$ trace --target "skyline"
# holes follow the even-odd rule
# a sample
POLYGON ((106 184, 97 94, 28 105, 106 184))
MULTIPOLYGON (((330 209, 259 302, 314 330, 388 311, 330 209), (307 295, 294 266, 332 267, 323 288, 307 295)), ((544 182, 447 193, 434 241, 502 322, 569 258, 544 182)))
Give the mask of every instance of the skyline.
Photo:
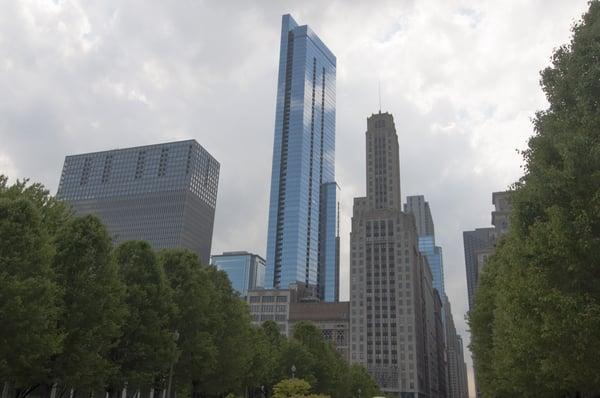
MULTIPOLYGON (((236 11, 249 13, 238 30, 257 24, 257 36, 242 39, 259 50, 256 56, 243 51, 246 63, 224 68, 225 74, 210 81, 219 64, 228 62, 228 57, 217 57, 217 62, 185 53, 168 52, 168 30, 150 33, 151 21, 138 21, 147 40, 127 37, 123 45, 109 42, 117 32, 132 34, 123 22, 136 6, 111 14, 110 5, 87 9, 65 2, 47 6, 45 10, 1 14, 3 33, 15 41, 0 43, 2 85, 8 88, 10 101, 0 106, 3 122, 0 126, 0 170, 12 177, 30 177, 56 192, 62 160, 66 154, 113 149, 108 143, 114 140, 121 147, 188 138, 197 139, 223 166, 216 214, 213 253, 230 250, 249 250, 265 256, 270 153, 272 134, 279 17, 288 12, 313 26, 338 55, 338 177, 342 190, 342 298, 347 298, 348 239, 352 197, 364 195, 362 147, 365 118, 377 110, 377 69, 382 76, 383 109, 395 114, 400 141, 400 160, 404 194, 424 194, 434 209, 438 244, 444 248, 447 287, 459 333, 465 336, 466 282, 462 249, 462 231, 490 225, 491 192, 503 190, 520 175, 520 157, 513 148, 523 148, 532 131, 529 118, 546 104, 537 82, 539 69, 548 64, 552 49, 567 41, 571 21, 578 18, 587 3, 548 2, 549 13, 540 16, 535 28, 515 25, 515 32, 504 31, 498 26, 508 11, 496 18, 490 4, 460 11, 460 1, 435 12, 429 3, 421 6, 402 5, 387 17, 383 9, 372 15, 365 7, 349 12, 348 21, 340 22, 330 9, 321 18, 315 9, 298 10, 293 7, 275 7, 263 16, 254 8, 236 11), (460 71, 466 64, 453 59, 452 33, 480 44, 468 57, 475 65, 465 73, 460 71), (427 21, 439 21, 445 12, 455 7, 451 20, 419 44, 433 53, 419 58, 419 47, 409 43, 423 32, 427 21), (512 51, 497 67, 480 55, 492 55, 490 45, 499 31, 500 47, 493 52, 512 51), (380 28, 367 24, 358 39, 349 28, 358 17, 381 20, 380 28), (384 56, 378 69, 367 60, 356 65, 361 51, 384 56), (27 22, 21 34, 12 33, 8 14, 27 22), (393 34, 394 19, 404 11, 406 28, 393 34), (244 77, 235 74, 249 65, 256 69, 244 77), (226 95, 216 102, 210 94, 218 93, 221 84, 226 95), (128 49, 140 50, 140 61, 130 57, 128 49), (226 116, 233 110, 241 110, 239 121, 226 116), (242 149, 232 156, 232 136, 242 149), (497 31, 481 28, 482 21, 491 22, 497 31), (392 75, 391 69, 398 65, 401 60, 399 75, 406 71, 405 76, 392 75), (30 80, 40 85, 33 88, 17 83, 30 80), (42 35, 39 30, 26 28, 42 26, 51 34, 42 35), (265 149, 261 158, 247 148, 265 149), (252 197, 251 203, 238 203, 240 197, 252 197), (112 63, 116 55, 124 55, 125 61, 112 63), (182 76, 169 76, 169 72, 180 71, 182 76), (71 81, 72 72, 80 72, 78 78, 71 81), (60 28, 59 20, 67 20, 66 27, 60 28), (167 51, 167 57, 160 59, 161 51, 167 51), (51 67, 41 69, 40 62, 51 67), (53 40, 60 44, 52 49, 53 40)), ((186 44, 191 22, 174 12, 166 14, 166 20, 187 22, 178 37, 186 44)), ((526 25, 534 3, 513 10, 516 21, 526 25)), ((151 17, 156 18, 163 6, 149 5, 151 17)), ((6 6, 27 9, 25 2, 6 6)), ((227 40, 236 41, 234 33, 227 40)))

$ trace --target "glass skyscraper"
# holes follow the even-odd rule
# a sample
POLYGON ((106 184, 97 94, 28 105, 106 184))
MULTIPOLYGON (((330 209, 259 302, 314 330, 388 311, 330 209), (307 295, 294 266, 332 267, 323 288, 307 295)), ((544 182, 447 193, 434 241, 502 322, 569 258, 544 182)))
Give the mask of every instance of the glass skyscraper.
POLYGON ((434 225, 429 204, 425 199, 423 195, 416 195, 414 196, 407 196, 407 201, 404 205, 404 211, 413 215, 415 219, 415 223, 419 239, 419 250, 427 259, 433 278, 433 287, 438 290, 440 297, 444 297, 445 293, 443 263, 442 248, 435 245, 435 238, 434 225))
POLYGON ((176 142, 68 156, 65 160, 59 185, 57 197, 69 203, 77 214, 96 214, 106 226, 115 244, 130 240, 146 240, 156 249, 182 247, 195 252, 205 264, 209 262, 220 165, 207 151, 194 140, 176 142))
POLYGON ((225 252, 220 255, 213 255, 211 258, 211 264, 215 265, 220 270, 226 272, 232 284, 232 287, 243 297, 247 296, 249 290, 264 287, 265 267, 265 261, 261 256, 243 251, 236 251, 234 252, 225 252))
POLYGON ((335 106, 336 57, 307 25, 299 26, 290 15, 283 15, 282 22, 278 83, 269 213, 265 287, 286 288, 291 284, 302 284, 311 289, 322 299, 332 301, 338 298, 337 283, 336 219, 337 189, 335 182, 335 106))

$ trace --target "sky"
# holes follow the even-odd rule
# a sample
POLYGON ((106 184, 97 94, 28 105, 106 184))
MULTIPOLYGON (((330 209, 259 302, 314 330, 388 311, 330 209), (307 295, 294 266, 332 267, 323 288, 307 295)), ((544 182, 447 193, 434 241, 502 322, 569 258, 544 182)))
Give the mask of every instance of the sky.
MULTIPOLYGON (((341 188, 342 298, 348 298, 349 237, 353 198, 365 195, 365 142, 366 118, 379 110, 378 85, 381 89, 381 110, 393 113, 399 137, 402 195, 424 194, 434 216, 437 243, 444 248, 445 281, 458 331, 469 342, 466 321, 467 300, 462 231, 491 225, 491 192, 504 190, 523 173, 520 153, 533 133, 531 118, 548 104, 539 85, 539 71, 549 65, 552 50, 569 41, 571 27, 587 8, 587 0, 515 0, 275 1, 45 0, 2 0, 0 10, 0 173, 41 182, 55 194, 65 155, 194 138, 220 162, 221 168, 212 253, 242 249, 265 255, 281 14, 289 13, 301 24, 308 24, 337 56, 336 178, 341 188)), ((471 366, 470 354, 466 352, 466 362, 471 366)))

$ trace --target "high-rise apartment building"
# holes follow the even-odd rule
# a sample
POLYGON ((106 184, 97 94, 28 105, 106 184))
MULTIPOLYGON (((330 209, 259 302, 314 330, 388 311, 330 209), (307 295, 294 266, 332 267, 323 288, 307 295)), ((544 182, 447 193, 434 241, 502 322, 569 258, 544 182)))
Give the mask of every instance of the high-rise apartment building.
POLYGON ((230 252, 225 252, 220 255, 213 255, 211 258, 211 264, 215 265, 219 270, 223 270, 228 275, 233 287, 242 297, 246 297, 249 290, 251 290, 264 287, 265 265, 265 261, 261 256, 244 251, 234 251, 230 252))
POLYGON ((428 278, 423 277, 429 270, 418 248, 418 236, 413 216, 402 212, 400 185, 399 154, 398 139, 392 114, 380 113, 368 117, 366 137, 366 166, 367 196, 354 199, 352 223, 350 260, 351 346, 351 362, 362 364, 375 379, 386 395, 400 398, 429 396, 430 382, 429 367, 428 334, 424 294, 433 288, 426 286, 428 278))
POLYGON ((335 183, 335 109, 336 57, 307 25, 299 26, 290 15, 283 15, 282 22, 272 170, 268 229, 266 287, 286 288, 291 284, 300 283, 313 290, 315 295, 330 301, 336 300, 339 295, 336 282, 338 258, 336 247, 336 221, 337 187, 335 183))
POLYGON ((58 190, 57 197, 69 203, 77 214, 96 214, 106 226, 115 244, 129 240, 146 240, 156 249, 182 247, 195 252, 205 264, 209 262, 220 165, 207 151, 194 140, 184 141, 68 156, 65 159, 58 190))

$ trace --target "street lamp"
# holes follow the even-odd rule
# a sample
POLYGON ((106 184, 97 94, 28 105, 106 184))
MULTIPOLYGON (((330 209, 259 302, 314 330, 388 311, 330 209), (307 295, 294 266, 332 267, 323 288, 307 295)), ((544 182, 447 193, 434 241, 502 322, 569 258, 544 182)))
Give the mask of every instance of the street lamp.
POLYGON ((291 368, 292 374, 292 379, 295 378, 296 366, 294 365, 293 364, 291 368))
MULTIPOLYGON (((172 383, 173 369, 175 361, 175 358, 173 358, 171 364, 169 374, 167 392, 167 398, 171 398, 171 389, 172 383)), ((173 334, 173 338, 175 342, 177 342, 180 336, 179 332, 176 330, 173 334)))

